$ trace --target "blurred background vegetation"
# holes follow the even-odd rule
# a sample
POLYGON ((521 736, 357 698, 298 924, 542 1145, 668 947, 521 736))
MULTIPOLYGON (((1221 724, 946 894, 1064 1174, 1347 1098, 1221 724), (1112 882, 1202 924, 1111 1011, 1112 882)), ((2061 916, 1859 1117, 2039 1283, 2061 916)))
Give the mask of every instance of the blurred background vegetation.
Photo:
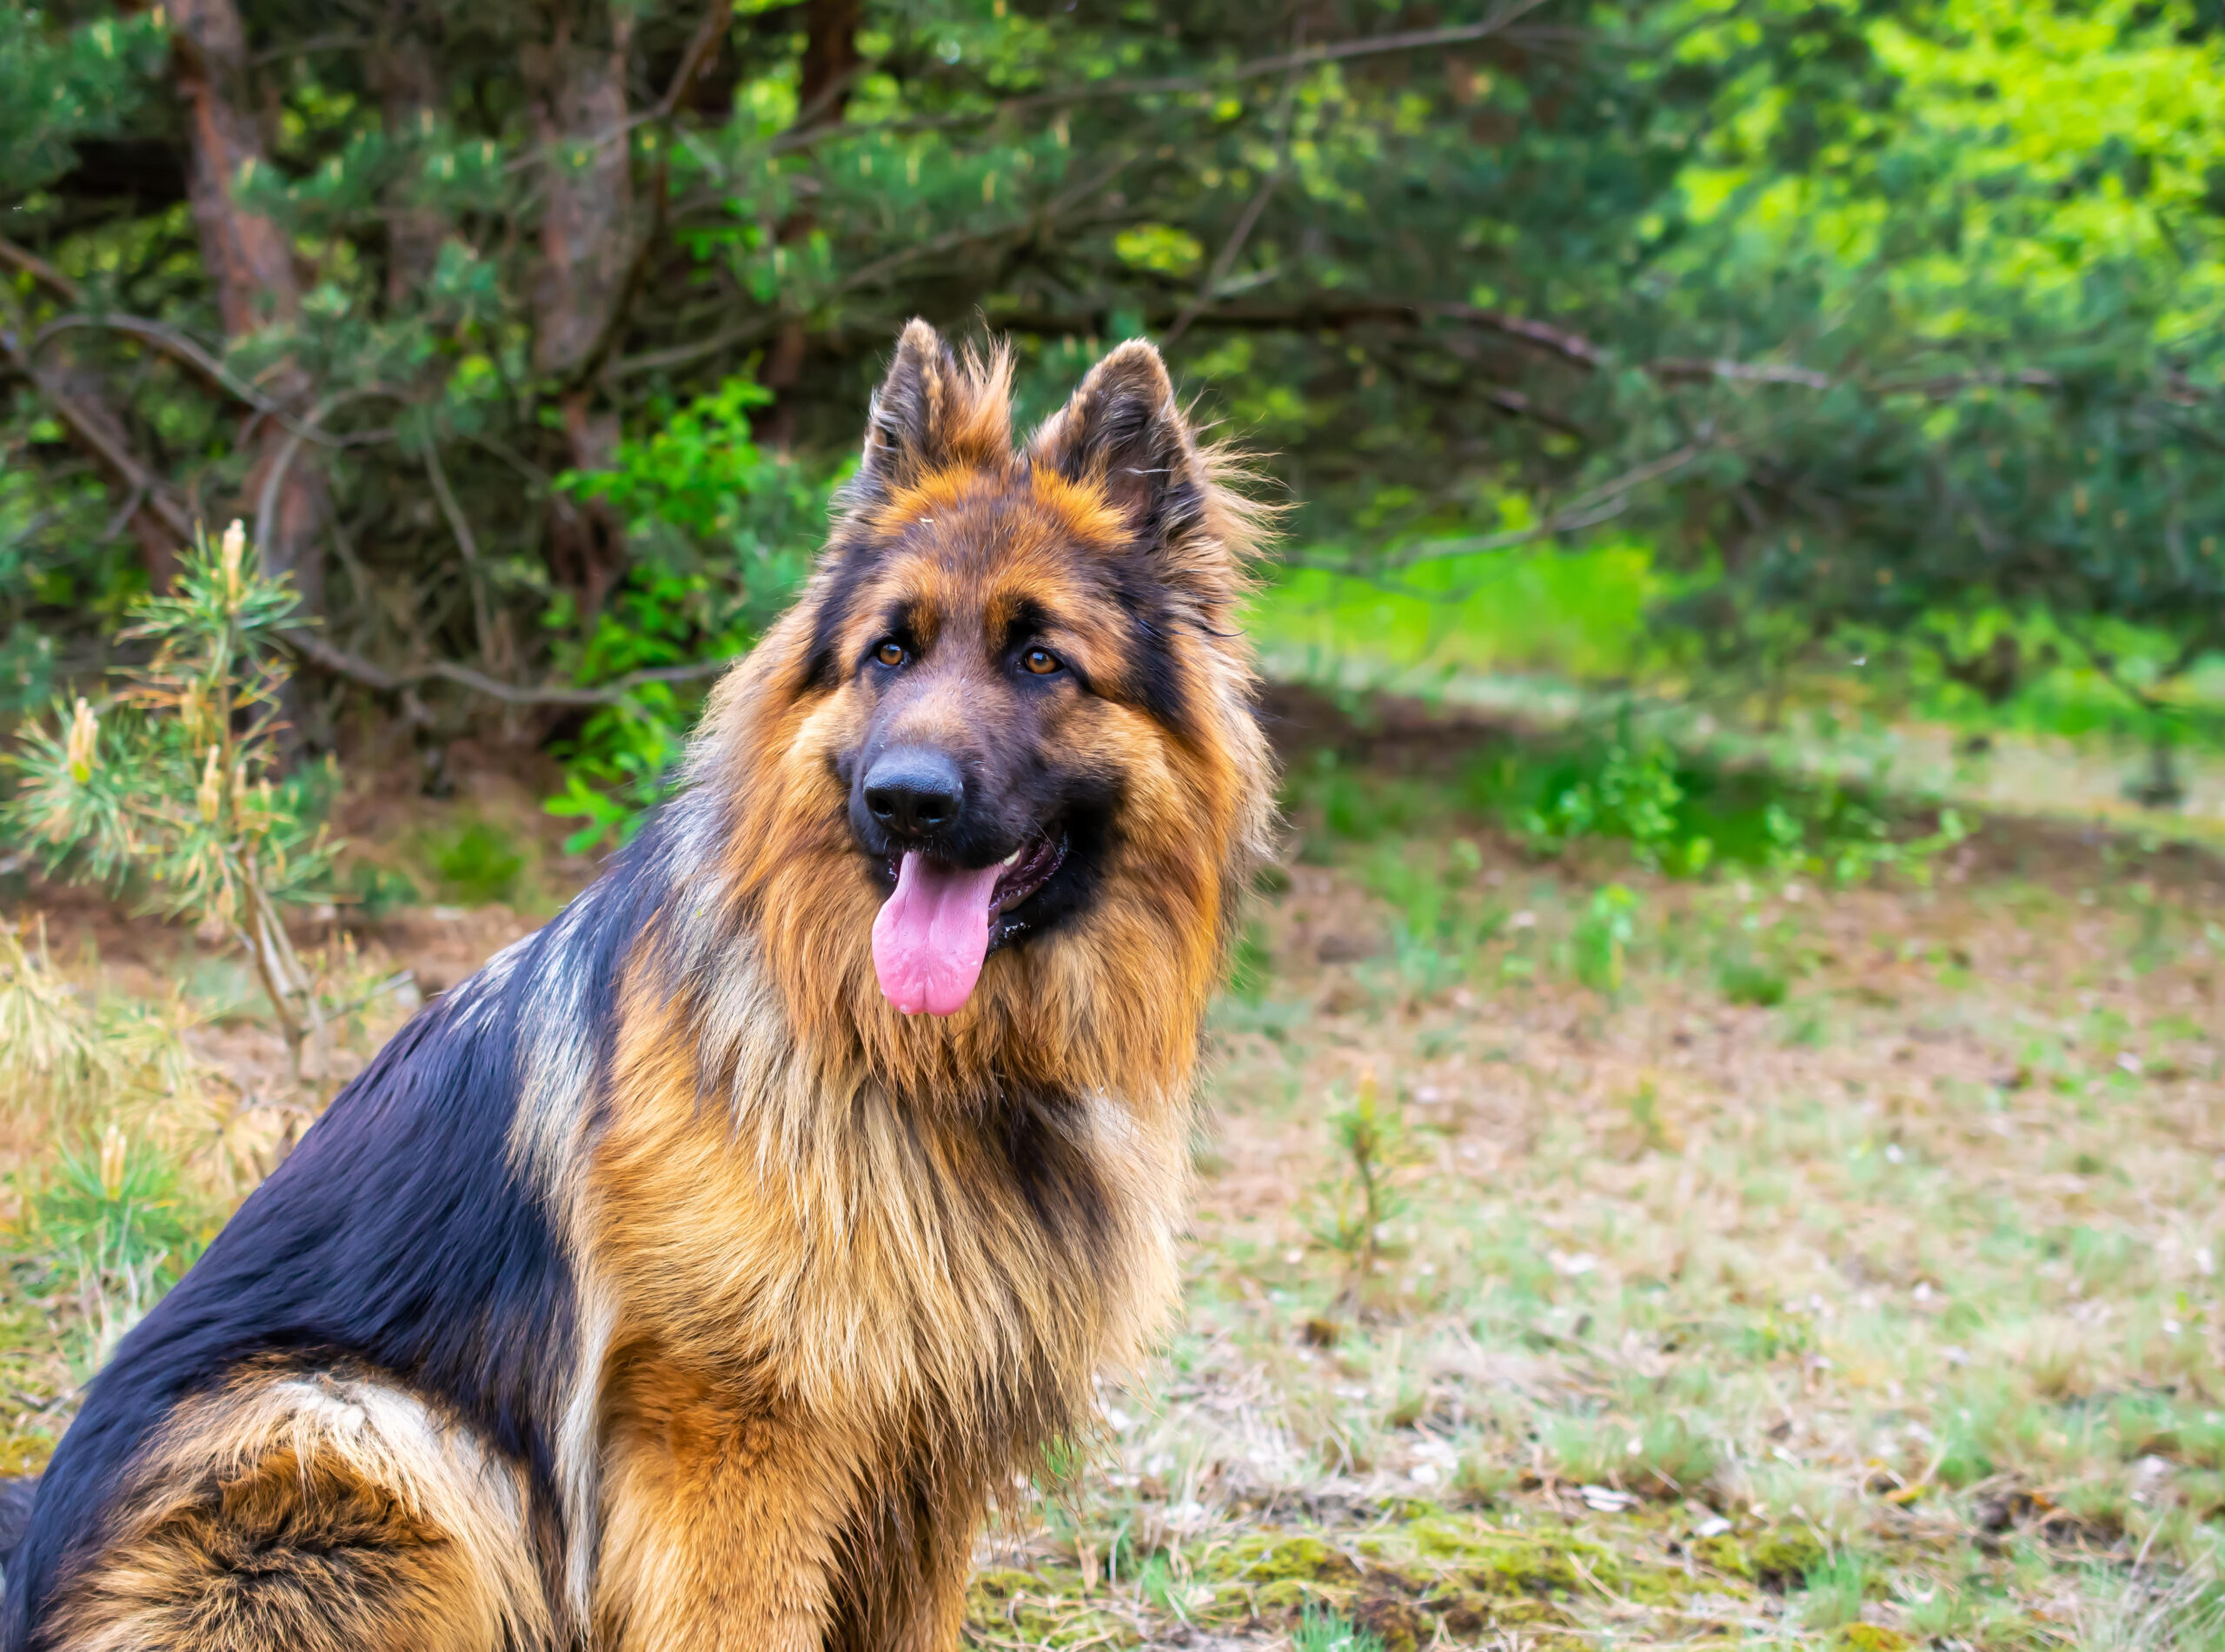
POLYGON ((1024 414, 1039 415, 1112 342, 1156 336, 1206 420, 1260 454, 1295 510, 1256 623, 1279 673, 1379 682, 1398 673, 1613 690, 1758 732, 1927 718, 1976 752, 1999 730, 2109 733, 2143 747, 2132 788, 2149 805, 2179 799, 2184 750, 2215 739, 2224 698, 2225 10, 2212 1, 1477 0, 1426 6, 1370 0, 48 0, 0 17, 0 713, 34 713, 117 663, 133 602, 172 583, 196 524, 244 519, 259 563, 300 597, 289 716, 310 750, 404 741, 433 788, 459 735, 552 750, 582 847, 621 833, 655 788, 714 664, 744 648, 795 586, 895 328, 910 314, 1017 347, 1024 414))

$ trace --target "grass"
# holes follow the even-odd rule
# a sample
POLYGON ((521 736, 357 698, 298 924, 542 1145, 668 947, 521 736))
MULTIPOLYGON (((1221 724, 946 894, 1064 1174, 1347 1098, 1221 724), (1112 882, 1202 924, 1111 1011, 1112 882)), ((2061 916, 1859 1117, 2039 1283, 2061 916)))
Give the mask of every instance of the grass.
MULTIPOLYGON (((1549 1649, 1630 1645, 1983 1649, 2225 1647, 2225 891, 2214 862, 2000 827, 1836 877, 1835 837, 1921 845, 1936 822, 1860 799, 1883 833, 1767 776, 1690 774, 1650 868, 1629 834, 1527 831, 1543 773, 1597 774, 1582 753, 1387 723, 1364 734, 1314 707, 1285 707, 1294 854, 1263 886, 1219 1009, 1181 1326, 1150 1371, 1106 1390, 1100 1438, 1079 1472, 1015 1496, 984 1542, 966 1635, 977 1648, 1216 1646, 1408 1652, 1438 1645, 1549 1649), (1695 875, 1677 846, 1703 831, 1720 847, 1695 875), (1773 807, 1802 825, 1797 856, 1768 826, 1773 807)), ((102 1322, 76 1262, 132 1198, 96 1130, 73 1175, 32 1136, 14 1138, 17 1213, 0 1298, 0 1466, 34 1463, 52 1444, 102 1322)), ((202 1012, 229 988, 177 969, 130 974, 120 942, 91 957, 57 927, 48 969, 11 1012, 98 1029, 100 1004, 183 981, 180 1027, 217 1097, 250 1094, 265 1028, 202 1012)), ((132 1136, 169 1154, 136 1255, 170 1267, 238 1188, 214 1178, 186 1113, 145 1065, 123 1064, 132 1136)), ((367 975, 396 960, 367 932, 367 975)), ((128 1314, 127 1267, 107 1289, 128 1314)))

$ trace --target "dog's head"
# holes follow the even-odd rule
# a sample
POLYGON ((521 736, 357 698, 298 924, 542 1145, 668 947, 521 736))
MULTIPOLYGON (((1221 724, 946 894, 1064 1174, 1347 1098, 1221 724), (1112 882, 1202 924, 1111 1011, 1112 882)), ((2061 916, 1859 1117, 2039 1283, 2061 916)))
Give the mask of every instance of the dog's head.
POLYGON ((779 716, 777 788, 789 802, 754 872, 770 931, 794 926, 796 947, 780 973, 807 995, 867 957, 884 1015, 977 1018, 989 997, 1013 1011, 1072 986, 1076 952, 1124 976, 1099 988, 1203 1000, 1235 889, 1264 833, 1270 771, 1251 709, 1250 655, 1234 632, 1256 515, 1222 485, 1222 462, 1194 438, 1156 351, 1141 342, 1119 346, 1091 371, 1068 405, 1014 448, 1005 359, 959 356, 925 322, 912 323, 873 405, 862 463, 805 598, 767 645, 779 716))

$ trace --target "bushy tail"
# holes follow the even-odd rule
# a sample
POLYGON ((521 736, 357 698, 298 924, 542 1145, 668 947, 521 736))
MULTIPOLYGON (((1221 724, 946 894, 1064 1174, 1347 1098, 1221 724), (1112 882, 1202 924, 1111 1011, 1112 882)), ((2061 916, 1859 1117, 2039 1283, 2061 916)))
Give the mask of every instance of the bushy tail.
POLYGON ((27 1531, 38 1483, 38 1476, 0 1479, 0 1589, 3 1589, 5 1571, 11 1569, 18 1549, 27 1531))

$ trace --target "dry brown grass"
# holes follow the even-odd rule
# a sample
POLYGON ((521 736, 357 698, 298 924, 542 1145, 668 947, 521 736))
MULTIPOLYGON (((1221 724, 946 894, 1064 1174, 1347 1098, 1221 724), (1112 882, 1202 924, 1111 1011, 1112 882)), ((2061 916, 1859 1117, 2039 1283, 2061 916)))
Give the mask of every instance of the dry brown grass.
MULTIPOLYGON (((970 1635, 982 1647, 1331 1643, 1351 1625, 1386 1645, 2215 1646, 2225 1497, 2225 899, 2209 864, 1993 828, 1947 864, 1936 888, 1648 879, 1618 859, 1538 864, 1479 821, 1440 814, 1405 839, 1318 852, 1261 905, 1265 974, 1217 1016, 1218 1070, 1200 1133, 1187 1322, 1152 1370, 1106 1390, 1103 1435, 1023 1496, 986 1544, 970 1635), (1384 1163, 1398 1199, 1365 1278, 1324 1237, 1345 1177, 1328 1117, 1372 1081, 1400 1122, 1384 1163), (1369 889, 1385 853, 1440 868, 1453 899, 1503 919, 1482 944, 1426 959, 1400 949, 1391 907, 1369 889), (1597 885, 1613 877, 1637 897, 1625 983, 1614 999, 1577 982, 1571 938, 1597 885), (1783 1001, 1740 987, 1729 959, 1779 973, 1783 1001)), ((0 1453, 32 1462, 68 1412, 67 1307, 27 1251, 0 1291, 0 1453)), ((457 973, 522 926, 507 912, 418 913, 354 941, 365 974, 411 963, 457 973)), ((81 984, 143 994, 177 977, 150 938, 73 952, 81 909, 51 919, 56 954, 81 984)), ((223 1093, 247 1097, 280 1054, 244 1009, 185 1033, 223 1093)), ((20 1131, 5 1146, 22 1175, 44 1145, 20 1131)))

